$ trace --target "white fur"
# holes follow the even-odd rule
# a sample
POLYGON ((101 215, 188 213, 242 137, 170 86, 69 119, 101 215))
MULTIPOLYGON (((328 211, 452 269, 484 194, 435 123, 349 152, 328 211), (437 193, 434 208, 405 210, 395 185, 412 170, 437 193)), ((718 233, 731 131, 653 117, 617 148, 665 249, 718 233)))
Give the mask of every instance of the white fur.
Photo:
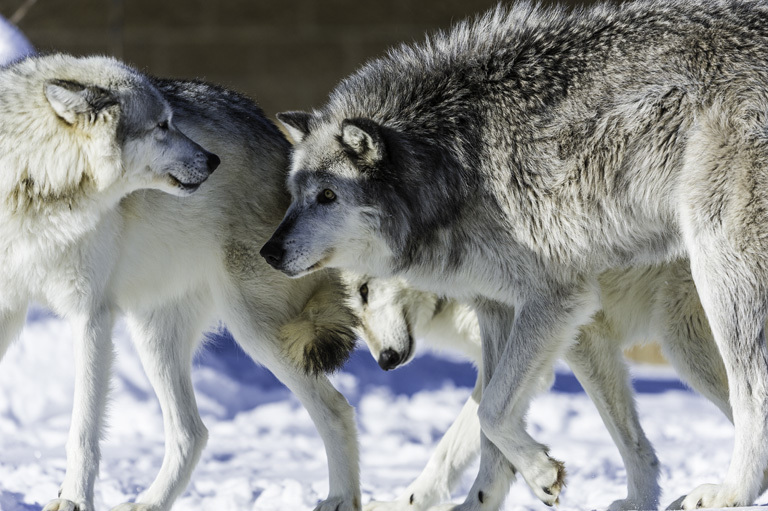
MULTIPOLYGON (((60 495, 82 511, 90 509, 99 457, 98 440, 101 431, 112 352, 110 337, 113 313, 107 285, 117 256, 118 237, 123 221, 118 211, 118 201, 133 190, 150 187, 174 190, 167 182, 180 165, 188 165, 206 179, 205 150, 175 130, 170 133, 169 151, 158 155, 166 144, 159 143, 151 129, 168 115, 168 105, 144 76, 116 61, 106 58, 81 59, 60 55, 22 60, 0 71, 0 197, 0 331, 0 354, 4 353, 10 342, 18 335, 29 300, 40 301, 71 320, 74 331, 77 370, 73 416, 67 447, 67 471, 60 495), (154 165, 132 165, 131 149, 155 155, 154 165), (120 128, 130 134, 118 138, 120 128)), ((55 509, 63 505, 54 501, 47 509, 55 509)))
MULTIPOLYGON (((686 261, 656 267, 607 272, 600 279, 604 308, 580 332, 577 343, 565 353, 565 358, 597 407, 623 458, 628 476, 628 497, 610 504, 609 509, 657 509, 660 490, 657 480, 659 473, 658 460, 639 423, 625 365, 620 350, 628 345, 655 340, 660 341, 666 356, 689 383, 711 400, 731 419, 725 369, 695 291, 686 261)), ((415 290, 402 280, 349 276, 346 277, 354 307, 362 319, 361 334, 375 359, 386 349, 404 354, 398 365, 408 364, 415 352, 410 336, 438 349, 457 348, 481 369, 476 386, 460 414, 441 440, 423 471, 398 499, 392 502, 372 502, 365 507, 367 511, 423 510, 448 500, 457 478, 480 452, 480 426, 477 415, 481 393, 482 371, 480 329, 472 309, 453 300, 441 301, 436 295, 415 290), (360 291, 365 284, 365 301, 360 291)), ((502 466, 498 499, 502 499, 513 476, 502 466)), ((547 476, 545 459, 539 469, 534 479, 547 476)), ((539 382, 539 388, 545 388, 552 379, 548 377, 539 382)), ((485 504, 494 496, 484 495, 485 504)))
POLYGON ((24 61, 0 72, 0 254, 0 355, 20 332, 29 300, 40 301, 70 320, 75 331, 76 384, 72 422, 67 448, 67 470, 60 494, 44 511, 92 511, 112 354, 111 331, 115 315, 124 313, 149 378, 157 393, 164 416, 166 452, 156 480, 135 502, 118 505, 118 510, 167 511, 186 486, 208 436, 197 411, 190 375, 192 357, 205 329, 223 319, 249 354, 270 369, 303 401, 325 442, 330 468, 330 495, 318 510, 357 511, 360 505, 356 434, 352 409, 324 375, 307 375, 299 358, 325 328, 335 331, 353 326, 354 317, 344 306, 342 284, 325 271, 298 281, 269 270, 257 251, 277 223, 289 200, 283 184, 288 144, 267 120, 252 128, 261 113, 250 101, 235 98, 233 108, 252 109, 250 118, 228 112, 225 92, 197 84, 181 85, 176 102, 187 106, 184 112, 173 111, 161 92, 140 74, 111 59, 53 56, 24 61), (175 122, 193 138, 225 156, 226 167, 208 180, 199 192, 189 195, 211 173, 211 155, 176 129, 175 122), (94 101, 104 101, 105 109, 90 109, 94 101), (304 329, 291 326, 300 321, 304 329))

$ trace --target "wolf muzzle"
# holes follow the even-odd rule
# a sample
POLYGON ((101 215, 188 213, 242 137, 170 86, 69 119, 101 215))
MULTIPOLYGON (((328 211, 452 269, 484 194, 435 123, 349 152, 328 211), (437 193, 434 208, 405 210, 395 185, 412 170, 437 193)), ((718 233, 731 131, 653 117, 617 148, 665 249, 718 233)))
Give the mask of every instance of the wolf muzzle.
POLYGON ((285 246, 285 240, 288 234, 292 231, 298 215, 292 208, 289 208, 280 224, 265 245, 261 249, 259 253, 267 262, 272 267, 280 271, 284 271, 283 265, 286 253, 285 246))

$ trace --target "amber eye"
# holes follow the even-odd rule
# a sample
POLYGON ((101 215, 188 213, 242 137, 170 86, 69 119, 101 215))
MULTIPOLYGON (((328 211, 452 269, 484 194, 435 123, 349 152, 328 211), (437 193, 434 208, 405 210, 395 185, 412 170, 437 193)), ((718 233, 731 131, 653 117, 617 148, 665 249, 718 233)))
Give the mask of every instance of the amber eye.
POLYGON ((362 285, 359 289, 359 293, 361 297, 363 304, 367 304, 368 302, 368 294, 369 292, 367 283, 362 285))
POLYGON ((324 189, 318 196, 318 202, 322 204, 327 204, 336 201, 336 194, 332 190, 328 189, 324 189))

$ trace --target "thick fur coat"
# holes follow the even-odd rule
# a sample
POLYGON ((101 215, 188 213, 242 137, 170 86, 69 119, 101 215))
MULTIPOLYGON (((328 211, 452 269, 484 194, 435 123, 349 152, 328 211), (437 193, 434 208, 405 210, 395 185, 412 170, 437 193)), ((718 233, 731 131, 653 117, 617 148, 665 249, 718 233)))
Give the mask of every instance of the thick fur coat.
POLYGON ((509 9, 500 8, 418 45, 401 47, 342 81, 321 110, 281 115, 297 140, 289 183, 293 201, 281 225, 262 252, 271 265, 294 277, 329 265, 375 276, 400 275, 417 287, 471 302, 478 315, 483 341, 484 390, 478 412, 483 434, 480 475, 460 510, 498 508, 506 492, 513 464, 545 503, 557 502, 563 475, 561 465, 547 456, 546 447, 515 433, 533 389, 534 376, 548 369, 601 306, 597 275, 609 269, 689 258, 696 287, 726 368, 736 434, 733 459, 722 484, 697 486, 681 501, 684 508, 749 505, 763 492, 768 456, 768 356, 763 329, 768 309, 766 186, 768 174, 768 5, 758 0, 703 1, 660 0, 569 10, 520 4, 509 9))

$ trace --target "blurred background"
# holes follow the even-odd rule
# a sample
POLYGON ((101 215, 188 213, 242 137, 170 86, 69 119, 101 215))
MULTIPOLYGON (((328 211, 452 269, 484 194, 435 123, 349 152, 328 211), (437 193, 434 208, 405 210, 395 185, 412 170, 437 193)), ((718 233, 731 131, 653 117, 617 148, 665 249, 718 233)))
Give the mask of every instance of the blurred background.
POLYGON ((287 109, 306 109, 321 104, 335 83, 369 59, 382 54, 393 44, 422 40, 425 31, 449 27, 451 23, 494 6, 498 0, 391 0, 375 2, 347 0, 0 0, 0 14, 16 24, 39 51, 60 51, 77 54, 109 54, 123 59, 142 70, 160 76, 184 78, 200 78, 220 83, 255 98, 270 116, 287 109))

